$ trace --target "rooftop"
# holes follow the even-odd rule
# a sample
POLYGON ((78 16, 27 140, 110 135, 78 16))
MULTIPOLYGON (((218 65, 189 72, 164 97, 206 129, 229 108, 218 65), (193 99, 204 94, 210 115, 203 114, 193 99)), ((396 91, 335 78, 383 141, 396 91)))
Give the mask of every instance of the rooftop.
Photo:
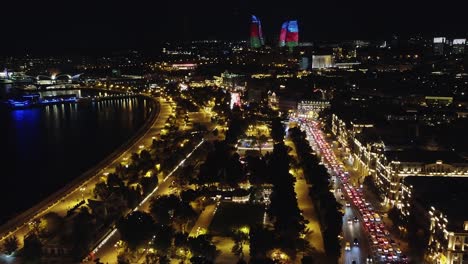
POLYGON ((385 151, 385 154, 389 160, 405 162, 421 162, 430 164, 438 161, 442 161, 444 163, 465 163, 468 161, 462 157, 455 152, 451 151, 432 151, 420 149, 409 149, 411 150, 395 151, 385 151))

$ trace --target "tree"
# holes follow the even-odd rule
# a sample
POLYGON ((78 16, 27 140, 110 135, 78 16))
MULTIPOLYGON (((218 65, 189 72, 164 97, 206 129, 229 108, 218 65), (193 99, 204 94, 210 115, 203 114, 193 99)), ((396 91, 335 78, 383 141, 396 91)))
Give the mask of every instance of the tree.
POLYGON ((172 244, 172 240, 174 236, 174 231, 170 226, 164 225, 160 225, 156 227, 155 237, 154 235, 152 242, 153 242, 153 247, 160 252, 167 252, 171 246, 172 244))
POLYGON ((153 218, 148 214, 144 212, 139 211, 135 211, 126 217, 122 219, 117 223, 117 227, 121 235, 122 240, 126 242, 130 249, 134 250, 140 245, 151 238, 153 234, 155 226, 153 218))
POLYGON ((72 256, 77 260, 81 258, 90 249, 91 243, 93 239, 93 235, 95 228, 93 223, 94 219, 87 209, 86 207, 82 207, 80 211, 73 219, 72 226, 72 231, 69 240, 73 246, 72 247, 72 256))
POLYGON ((143 177, 140 182, 142 187, 143 193, 145 195, 149 194, 158 184, 158 177, 155 175, 153 175, 149 177, 143 177))
POLYGON ((158 258, 159 264, 168 264, 170 263, 170 259, 166 256, 168 255, 158 255, 158 258))
POLYGON ((154 218, 156 222, 167 225, 171 223, 171 219, 173 218, 174 214, 174 210, 180 205, 180 201, 178 197, 174 195, 164 196, 160 196, 153 199, 150 204, 150 213, 154 218))
POLYGON ((276 243, 276 239, 274 231, 265 228, 261 225, 257 225, 250 228, 249 236, 250 250, 250 257, 255 258, 259 257, 261 258, 265 257, 267 252, 275 247, 276 243))
POLYGON ((94 197, 99 198, 102 200, 105 200, 110 194, 110 192, 105 182, 100 182, 96 184, 94 189, 93 191, 94 197))
POLYGON ((175 222, 180 225, 180 228, 183 233, 186 231, 188 223, 192 220, 196 220, 197 214, 193 209, 191 205, 187 202, 185 202, 179 201, 179 205, 175 208, 174 207, 175 222))
POLYGON ((17 250, 19 246, 19 242, 16 236, 9 236, 5 241, 3 245, 3 250, 5 253, 5 254, 9 255, 16 251, 17 250))
POLYGON ((25 236, 24 242, 24 246, 22 251, 21 254, 25 263, 36 264, 34 263, 39 263, 41 262, 42 250, 42 244, 39 238, 34 234, 33 234, 26 237, 25 236))
POLYGON ((48 213, 42 217, 40 225, 40 232, 41 236, 46 237, 51 237, 62 231, 65 225, 65 221, 61 216, 54 212, 49 212, 51 213, 48 213))
POLYGON ((207 260, 214 261, 218 253, 218 252, 215 245, 211 242, 211 237, 207 235, 199 235, 198 237, 192 238, 192 237, 188 239, 188 245, 194 257, 199 257, 204 256, 207 260))
POLYGON ((107 180, 107 185, 109 188, 113 188, 118 187, 123 188, 125 186, 122 180, 117 174, 113 173, 112 173, 108 175, 107 180))
POLYGON ((174 236, 174 246, 178 248, 187 247, 188 239, 188 234, 186 233, 177 232, 174 236))
POLYGON ((236 228, 232 230, 232 237, 235 243, 232 249, 232 253, 242 259, 244 255, 243 254, 243 247, 245 243, 249 240, 249 234, 241 229, 242 228, 236 228))
POLYGON ((259 148, 260 153, 262 153, 262 145, 266 143, 267 141, 268 143, 268 137, 263 134, 261 134, 256 140, 257 143, 259 148))
POLYGON ((145 149, 140 152, 140 168, 144 171, 146 171, 152 168, 153 164, 153 162, 150 152, 145 149))
POLYGON ((400 214, 398 210, 394 205, 388 212, 388 216, 391 221, 392 219, 393 225, 394 226, 403 226, 405 224, 402 220, 400 216, 400 214))
POLYGON ((185 202, 189 203, 195 200, 199 196, 198 192, 192 189, 189 189, 182 191, 180 195, 182 202, 185 202))
POLYGON ((282 123, 281 122, 280 118, 275 118, 272 120, 271 129, 271 136, 275 142, 282 142, 284 138, 285 134, 284 127, 282 123))

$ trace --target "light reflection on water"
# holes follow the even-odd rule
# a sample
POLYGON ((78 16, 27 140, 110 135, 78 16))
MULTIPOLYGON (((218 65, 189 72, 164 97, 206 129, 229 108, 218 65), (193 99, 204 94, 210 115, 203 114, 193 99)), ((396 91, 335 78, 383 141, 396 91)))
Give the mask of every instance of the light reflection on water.
POLYGON ((125 98, 84 104, 74 104, 50 105, 38 108, 15 110, 0 109, 0 144, 3 155, 2 163, 2 186, 9 186, 0 192, 0 208, 2 212, 0 216, 0 222, 14 213, 25 209, 59 188, 97 163, 132 136, 143 124, 148 116, 149 109, 145 108, 145 100, 141 98, 125 98))

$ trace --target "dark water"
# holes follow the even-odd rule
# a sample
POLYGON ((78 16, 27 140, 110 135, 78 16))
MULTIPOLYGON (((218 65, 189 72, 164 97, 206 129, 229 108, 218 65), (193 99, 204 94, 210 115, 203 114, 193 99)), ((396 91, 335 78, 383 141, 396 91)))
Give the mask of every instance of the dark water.
POLYGON ((0 107, 0 165, 0 223, 35 204, 101 161, 105 157, 129 139, 144 123, 154 106, 143 98, 125 98, 86 104, 75 104, 53 105, 37 108, 22 110, 8 110, 0 107))

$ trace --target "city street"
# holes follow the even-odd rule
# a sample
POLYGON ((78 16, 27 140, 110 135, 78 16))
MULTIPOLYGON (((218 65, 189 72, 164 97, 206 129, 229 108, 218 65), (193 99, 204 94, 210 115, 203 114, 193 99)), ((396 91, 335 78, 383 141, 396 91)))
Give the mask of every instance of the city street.
POLYGON ((309 120, 299 120, 302 128, 307 133, 307 137, 310 142, 312 147, 320 156, 324 165, 330 174, 334 185, 334 190, 335 196, 340 203, 344 204, 343 229, 342 252, 341 263, 368 263, 381 262, 406 263, 406 260, 401 259, 402 254, 401 250, 391 237, 380 216, 375 209, 378 205, 365 199, 364 193, 365 189, 360 186, 354 185, 349 181, 349 172, 345 170, 342 162, 337 159, 333 150, 325 139, 320 126, 317 122, 309 120))
POLYGON ((66 215, 67 211, 81 201, 88 199, 93 199, 92 190, 96 183, 100 182, 102 177, 113 170, 119 163, 126 163, 132 153, 141 151, 145 147, 152 145, 153 136, 154 138, 164 126, 167 118, 172 112, 172 108, 169 103, 165 102, 163 99, 159 99, 159 113, 149 129, 142 134, 139 139, 121 153, 115 154, 118 156, 102 165, 91 169, 85 174, 90 174, 88 179, 72 187, 68 186, 71 190, 60 198, 49 204, 44 206, 34 214, 33 218, 17 218, 10 221, 2 227, 0 243, 10 236, 15 235, 22 244, 23 238, 30 230, 29 223, 39 219, 46 214, 50 212, 55 212, 62 216, 66 215), (16 228, 12 226, 12 223, 16 224, 16 228))

